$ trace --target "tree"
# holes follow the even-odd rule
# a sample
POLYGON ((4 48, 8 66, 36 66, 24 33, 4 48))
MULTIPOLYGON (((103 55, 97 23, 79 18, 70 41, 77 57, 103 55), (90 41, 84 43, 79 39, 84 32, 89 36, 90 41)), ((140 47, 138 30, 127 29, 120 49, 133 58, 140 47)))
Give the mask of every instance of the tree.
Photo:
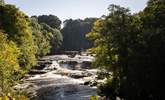
POLYGON ((41 27, 41 30, 40 30, 46 38, 47 42, 47 47, 44 48, 47 48, 48 53, 53 54, 57 53, 58 52, 59 52, 61 44, 62 44, 63 38, 63 37, 59 29, 60 29, 61 22, 58 17, 57 17, 53 15, 48 15, 50 16, 44 15, 40 15, 42 16, 32 16, 32 18, 35 18, 41 27))
POLYGON ((51 27, 53 28, 60 29, 61 27, 61 23, 60 19, 56 16, 52 15, 43 15, 36 17, 38 18, 38 22, 41 23, 45 23, 51 27))
MULTIPOLYGON (((142 66, 144 70, 142 75, 141 76, 143 80, 144 78, 144 83, 142 83, 139 85, 144 87, 143 91, 143 95, 147 95, 149 98, 149 95, 152 95, 151 99, 156 99, 160 100, 164 99, 164 93, 161 91, 164 91, 165 86, 164 85, 164 78, 163 78, 165 70, 164 65, 165 65, 164 61, 165 57, 165 51, 164 53, 165 47, 165 33, 164 35, 165 29, 165 22, 162 20, 165 20, 165 14, 164 16, 165 10, 165 1, 163 0, 149 0, 147 7, 144 10, 144 11, 139 14, 143 23, 143 36, 146 44, 144 50, 146 51, 144 55, 143 56, 145 57, 144 61, 146 61, 142 66)), ((139 82, 140 83, 140 79, 139 82)))
POLYGON ((42 30, 44 34, 46 39, 49 41, 50 45, 50 54, 55 54, 58 50, 60 47, 62 43, 63 39, 61 32, 59 30, 55 29, 44 23, 42 23, 41 26, 42 26, 42 30))
POLYGON ((0 6, 0 28, 2 28, 8 36, 8 39, 11 40, 16 43, 16 44, 20 50, 21 51, 21 55, 19 57, 19 63, 22 68, 27 69, 28 69, 36 64, 36 60, 35 56, 36 52, 36 45, 35 47, 33 38, 32 34, 32 31, 30 27, 30 21, 28 16, 27 16, 17 8, 13 5, 7 5, 3 6, 0 6))
POLYGON ((133 15, 130 14, 128 9, 123 8, 119 6, 113 5, 109 6, 110 13, 105 19, 101 19, 96 22, 92 30, 87 36, 95 41, 95 47, 91 50, 96 53, 96 58, 95 65, 99 67, 104 68, 113 73, 113 77, 109 78, 106 84, 100 86, 101 93, 114 100, 118 97, 125 100, 163 100, 164 98, 163 94, 164 86, 164 78, 163 78, 165 70, 163 66, 165 65, 164 61, 165 39, 164 31, 165 24, 163 20, 165 20, 164 12, 165 2, 162 0, 150 0, 147 7, 141 12, 137 14, 133 15))
POLYGON ((0 30, 0 55, 1 53, 0 58, 0 96, 4 95, 11 92, 11 86, 13 86, 13 85, 16 80, 15 80, 17 76, 14 75, 15 72, 19 70, 19 67, 18 58, 20 54, 20 50, 17 48, 15 43, 11 41, 7 40, 7 36, 1 31, 3 30, 0 30))
POLYGON ((44 30, 42 26, 42 25, 39 24, 36 18, 32 17, 31 20, 31 24, 33 36, 35 44, 37 47, 37 51, 36 55, 37 57, 41 57, 45 55, 50 52, 50 42, 49 38, 46 38, 49 36, 45 36, 49 33, 46 33, 42 30, 44 30))
POLYGON ((92 42, 90 41, 85 37, 86 33, 90 32, 90 31, 92 27, 94 22, 97 18, 87 18, 83 20, 79 19, 75 20, 70 19, 65 21, 64 24, 64 26, 62 30, 61 30, 64 40, 63 38, 62 50, 67 51, 73 50, 74 51, 79 51, 83 49, 86 49, 92 47, 92 42))
POLYGON ((115 5, 110 5, 108 9, 109 9, 110 13, 105 19, 101 19, 95 22, 92 32, 88 33, 88 37, 95 41, 95 48, 91 49, 96 53, 96 57, 95 66, 96 66, 107 69, 109 71, 113 72, 113 77, 111 81, 107 81, 108 87, 107 86, 103 92, 106 94, 107 98, 108 97, 112 99, 113 100, 115 100, 117 96, 122 96, 123 94, 121 87, 126 87, 122 84, 120 84, 126 80, 121 80, 126 77, 127 72, 125 73, 128 67, 128 62, 133 51, 136 47, 138 37, 138 30, 140 27, 139 21, 138 17, 131 16, 128 9, 115 5))

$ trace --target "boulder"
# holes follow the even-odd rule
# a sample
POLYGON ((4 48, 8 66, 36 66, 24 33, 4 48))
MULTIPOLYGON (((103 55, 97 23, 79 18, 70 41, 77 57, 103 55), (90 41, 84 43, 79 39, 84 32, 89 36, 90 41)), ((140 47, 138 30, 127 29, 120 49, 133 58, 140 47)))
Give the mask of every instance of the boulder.
POLYGON ((84 85, 92 86, 90 87, 97 86, 98 82, 95 80, 89 80, 91 81, 86 81, 85 80, 84 85))

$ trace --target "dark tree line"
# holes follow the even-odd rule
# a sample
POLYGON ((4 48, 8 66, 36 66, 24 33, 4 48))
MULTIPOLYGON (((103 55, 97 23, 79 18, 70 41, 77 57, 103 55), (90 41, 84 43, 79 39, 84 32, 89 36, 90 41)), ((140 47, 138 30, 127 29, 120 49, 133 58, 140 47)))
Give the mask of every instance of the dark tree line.
POLYGON ((92 41, 88 40, 86 37, 86 33, 90 32, 92 28, 94 22, 95 22, 97 18, 87 18, 83 20, 80 19, 74 20, 71 19, 64 21, 64 26, 62 30, 61 30, 63 37, 63 41, 62 48, 60 48, 64 51, 79 51, 87 49, 91 47, 92 47, 93 44, 92 41))
POLYGON ((42 15, 38 16, 38 22, 41 23, 45 23, 51 27, 53 28, 60 29, 61 27, 61 21, 57 16, 53 15, 42 15))
POLYGON ((105 84, 100 85, 98 90, 101 95, 105 95, 108 99, 112 100, 116 100, 116 97, 119 97, 124 100, 164 100, 165 78, 164 79, 165 73, 165 0, 149 0, 146 8, 142 11, 136 14, 131 14, 128 9, 116 5, 112 5, 108 8, 110 12, 109 15, 104 18, 100 19, 96 21, 92 30, 87 36, 94 41, 95 47, 90 50, 96 53, 96 60, 94 65, 113 73, 108 79, 105 84))

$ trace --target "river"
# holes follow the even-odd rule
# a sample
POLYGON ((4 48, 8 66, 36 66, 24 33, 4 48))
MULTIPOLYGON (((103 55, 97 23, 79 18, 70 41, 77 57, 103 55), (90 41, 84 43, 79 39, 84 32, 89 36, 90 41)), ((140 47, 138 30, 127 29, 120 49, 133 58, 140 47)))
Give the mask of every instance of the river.
POLYGON ((97 70, 91 68, 91 63, 94 59, 94 57, 89 55, 77 55, 73 58, 66 55, 54 55, 52 56, 46 56, 42 58, 38 61, 38 69, 31 70, 31 71, 23 80, 22 78, 22 83, 15 86, 16 89, 22 92, 26 92, 26 93, 31 99, 36 100, 90 100, 90 97, 93 96, 97 95, 96 90, 96 84, 97 86, 96 80, 95 82, 97 75, 96 77, 97 70))

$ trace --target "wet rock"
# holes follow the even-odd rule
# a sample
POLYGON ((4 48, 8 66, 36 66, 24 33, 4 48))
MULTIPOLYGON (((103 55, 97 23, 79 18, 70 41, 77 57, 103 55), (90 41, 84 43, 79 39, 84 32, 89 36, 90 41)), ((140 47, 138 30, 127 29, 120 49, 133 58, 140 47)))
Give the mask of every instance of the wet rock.
POLYGON ((84 81, 84 85, 90 85, 92 83, 90 81, 86 81, 85 83, 84 81))
POLYGON ((80 78, 87 77, 85 74, 81 73, 71 73, 70 72, 69 77, 77 79, 80 78))
POLYGON ((85 71, 74 71, 69 73, 69 77, 77 79, 81 78, 88 77, 92 76, 93 74, 87 71, 83 72, 85 71))
POLYGON ((76 61, 62 61, 58 63, 60 64, 60 66, 64 68, 69 68, 67 69, 75 70, 77 65, 78 65, 78 62, 76 61))
POLYGON ((112 73, 105 71, 100 71, 98 72, 97 73, 97 79, 104 79, 112 75, 112 73))
POLYGON ((58 74, 64 76, 68 76, 70 72, 69 70, 65 69, 60 69, 55 71, 54 70, 53 74, 58 74))
POLYGON ((88 71, 85 71, 81 73, 83 74, 87 77, 89 77, 93 75, 93 73, 88 71))
POLYGON ((57 61, 51 61, 51 64, 43 69, 46 70, 55 70, 59 69, 59 65, 60 66, 57 61))
POLYGON ((28 74, 32 75, 39 74, 44 74, 48 72, 44 70, 37 70, 33 69, 31 70, 30 70, 28 74))
POLYGON ((84 84, 85 85, 93 87, 93 86, 97 86, 98 82, 95 80, 91 80, 89 81, 85 81, 84 84))
POLYGON ((92 62, 88 61, 83 61, 81 67, 81 68, 86 69, 91 69, 92 62))
POLYGON ((95 80, 93 81, 92 81, 90 85, 91 87, 96 86, 97 86, 98 82, 95 80))

